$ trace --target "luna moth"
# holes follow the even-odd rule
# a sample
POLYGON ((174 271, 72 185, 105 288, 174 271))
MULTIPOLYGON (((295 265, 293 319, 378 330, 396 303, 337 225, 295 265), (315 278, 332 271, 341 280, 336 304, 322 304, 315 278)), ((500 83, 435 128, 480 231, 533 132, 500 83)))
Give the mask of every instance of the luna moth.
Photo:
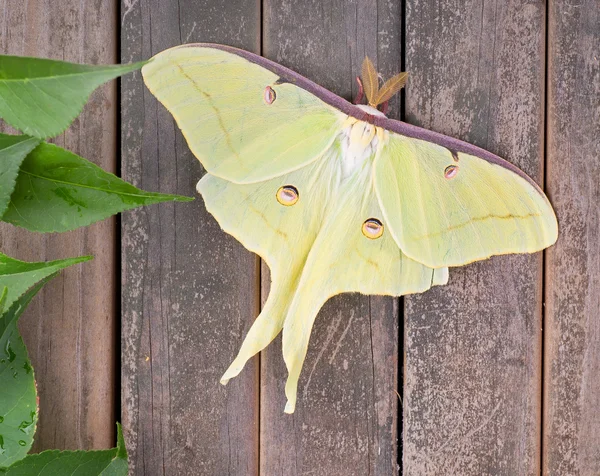
POLYGON ((215 44, 189 44, 161 52, 141 69, 146 86, 174 116, 191 150, 207 171, 196 187, 221 228, 265 260, 271 271, 272 284, 268 299, 248 333, 237 356, 220 380, 223 384, 240 373, 246 362, 270 343, 282 331, 283 356, 288 371, 285 413, 295 410, 298 380, 307 351, 312 326, 322 305, 332 296, 344 292, 398 296, 422 291, 448 282, 448 269, 500 254, 537 252, 555 243, 559 229, 553 208, 540 187, 521 170, 493 154, 473 145, 389 118, 378 107, 402 87, 405 77, 399 74, 381 86, 371 61, 365 60, 361 77, 368 104, 353 104, 283 66, 246 51, 215 44))

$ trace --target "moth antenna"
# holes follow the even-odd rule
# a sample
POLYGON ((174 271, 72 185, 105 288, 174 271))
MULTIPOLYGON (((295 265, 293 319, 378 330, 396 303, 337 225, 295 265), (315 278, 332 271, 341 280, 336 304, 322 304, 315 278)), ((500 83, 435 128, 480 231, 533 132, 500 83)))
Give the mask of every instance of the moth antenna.
POLYGON ((382 104, 388 101, 396 94, 405 86, 408 74, 404 72, 405 73, 400 73, 387 80, 379 90, 377 96, 374 101, 375 104, 382 104))
POLYGON ((369 58, 365 56, 361 70, 361 75, 364 86, 364 91, 368 104, 373 107, 377 107, 377 102, 376 100, 379 94, 379 80, 377 72, 373 64, 369 58))
POLYGON ((356 79, 358 86, 359 89, 357 95, 354 100, 354 104, 359 104, 362 100, 364 92, 364 90, 362 82, 359 76, 357 76, 356 79))

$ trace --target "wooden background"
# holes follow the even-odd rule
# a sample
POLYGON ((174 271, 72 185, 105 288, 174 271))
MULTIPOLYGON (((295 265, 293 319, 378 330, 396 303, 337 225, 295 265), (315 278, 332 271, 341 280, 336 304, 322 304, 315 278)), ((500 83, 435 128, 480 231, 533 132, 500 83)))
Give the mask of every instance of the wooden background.
MULTIPOLYGON (((348 99, 357 93, 354 79, 366 54, 385 76, 407 69, 411 77, 402 102, 394 100, 389 115, 469 141, 509 159, 543 185, 558 212, 560 241, 546 252, 530 256, 498 257, 451 271, 449 285, 403 299, 342 295, 329 301, 317 319, 300 383, 296 414, 283 414, 285 372, 279 338, 225 388, 217 381, 234 356, 268 292, 268 269, 231 237, 222 233, 199 199, 190 204, 160 204, 63 235, 35 235, 7 226, 0 227, 0 250, 22 260, 40 260, 94 253, 96 260, 63 272, 36 300, 20 324, 36 370, 41 406, 35 448, 102 448, 114 445, 114 419, 123 420, 133 474, 202 475, 600 475, 600 58, 600 3, 596 0, 488 0, 200 0, 0 0, 0 52, 94 63, 135 62, 180 43, 206 41, 238 46, 280 62, 348 99)), ((98 89, 78 120, 57 142, 148 190, 192 195, 203 170, 188 150, 173 120, 144 87, 139 72, 98 89)))

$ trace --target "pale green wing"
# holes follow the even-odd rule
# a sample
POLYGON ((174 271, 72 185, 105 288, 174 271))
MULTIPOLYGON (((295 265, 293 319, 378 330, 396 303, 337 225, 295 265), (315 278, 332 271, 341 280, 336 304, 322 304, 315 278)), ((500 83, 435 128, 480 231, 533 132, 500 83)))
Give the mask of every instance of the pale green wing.
POLYGON ((295 408, 298 381, 307 350, 312 327, 320 307, 331 297, 342 292, 358 292, 371 295, 390 295, 395 296, 423 292, 432 286, 446 284, 448 280, 448 269, 431 269, 407 257, 400 249, 388 231, 371 184, 370 175, 370 161, 366 162, 364 170, 342 186, 330 207, 330 211, 310 251, 285 319, 283 331, 283 355, 289 374, 286 384, 286 395, 288 400, 285 411, 291 414, 295 408), (372 218, 380 219, 384 227, 383 235, 376 239, 367 238, 362 231, 363 222, 372 218))
POLYGON ((201 180, 198 186, 207 206, 224 230, 235 237, 250 250, 262 256, 271 269, 272 284, 268 300, 248 334, 237 357, 222 378, 223 384, 239 373, 248 359, 261 350, 284 328, 284 357, 289 373, 286 391, 288 399, 287 412, 292 412, 295 407, 297 385, 312 326, 319 310, 329 297, 342 292, 361 292, 367 294, 399 295, 414 292, 421 292, 436 284, 445 284, 448 278, 447 269, 434 270, 406 257, 386 230, 380 238, 372 240, 362 234, 362 224, 369 218, 382 218, 376 197, 370 186, 368 161, 361 173, 349 179, 340 187, 339 145, 335 143, 333 148, 313 164, 286 175, 257 184, 236 184, 208 175, 201 180), (288 184, 297 187, 299 199, 294 206, 283 206, 276 199, 277 189, 288 184))
POLYGON ((225 383, 240 372, 248 359, 268 345, 282 329, 288 306, 294 293, 304 263, 323 221, 329 192, 338 183, 338 174, 331 164, 330 156, 339 156, 339 147, 336 143, 326 155, 316 162, 297 171, 263 182, 251 184, 236 184, 207 174, 200 181, 197 188, 202 195, 208 211, 215 217, 223 230, 233 236, 248 249, 262 257, 270 268, 272 282, 268 299, 243 343, 237 357, 223 376, 220 382, 225 383), (288 185, 297 186, 300 200, 293 206, 283 206, 275 199, 279 188, 288 185))
POLYGON ((190 45, 177 47, 161 52, 141 69, 147 87, 172 114, 183 133, 191 150, 209 173, 236 183, 250 183, 269 179, 297 169, 316 159, 329 147, 340 132, 347 116, 304 89, 283 80, 275 73, 248 59, 257 57, 235 49, 206 45, 190 45))
POLYGON ((498 254, 533 252, 546 248, 556 242, 558 230, 555 214, 547 198, 537 185, 524 174, 500 159, 493 161, 460 152, 455 152, 436 144, 418 139, 406 137, 390 132, 389 142, 384 147, 374 166, 375 186, 383 214, 398 245, 411 258, 433 268, 462 265, 498 254))

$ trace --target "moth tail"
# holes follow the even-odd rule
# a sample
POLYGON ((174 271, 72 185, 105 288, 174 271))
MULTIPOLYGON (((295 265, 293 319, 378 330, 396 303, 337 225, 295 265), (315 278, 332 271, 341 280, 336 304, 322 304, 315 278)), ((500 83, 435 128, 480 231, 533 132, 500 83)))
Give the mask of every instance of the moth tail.
POLYGON ((320 309, 326 300, 305 289, 306 293, 297 292, 288 312, 284 323, 282 344, 284 361, 288 371, 288 376, 285 387, 285 392, 287 399, 284 412, 290 414, 295 411, 298 382, 307 351, 312 328, 320 309))
POLYGON ((238 375, 242 370, 248 360, 266 347, 279 333, 282 330, 285 313, 283 310, 279 309, 275 300, 270 298, 276 293, 271 293, 262 311, 256 319, 245 338, 239 351, 236 357, 229 367, 220 379, 221 384, 226 385, 230 379, 238 375))

